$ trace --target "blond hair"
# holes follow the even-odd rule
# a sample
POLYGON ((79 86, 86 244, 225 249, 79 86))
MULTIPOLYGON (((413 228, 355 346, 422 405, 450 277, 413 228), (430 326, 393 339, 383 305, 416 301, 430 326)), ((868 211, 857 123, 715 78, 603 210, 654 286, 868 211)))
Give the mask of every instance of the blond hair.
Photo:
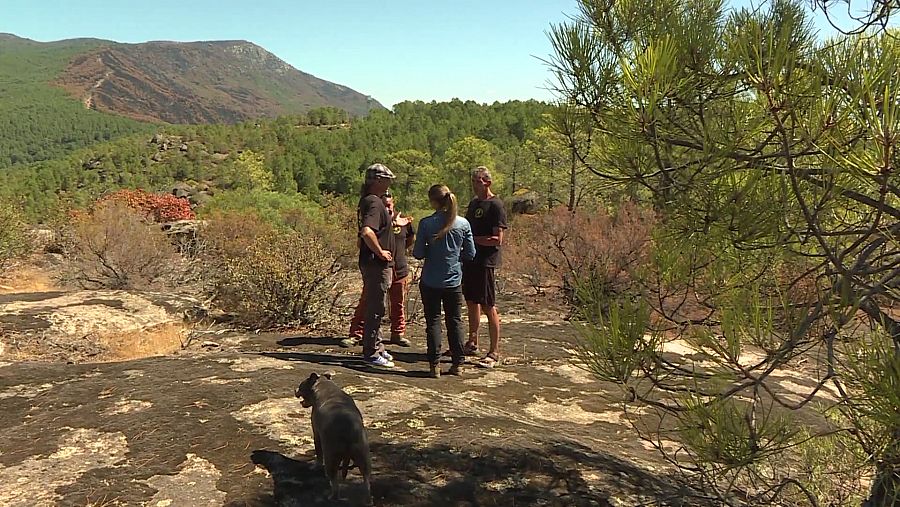
POLYGON ((445 222, 441 229, 435 234, 434 239, 439 240, 446 236, 452 227, 458 213, 458 205, 456 196, 450 190, 446 185, 437 184, 430 187, 428 192, 429 200, 440 205, 439 210, 446 213, 445 222))

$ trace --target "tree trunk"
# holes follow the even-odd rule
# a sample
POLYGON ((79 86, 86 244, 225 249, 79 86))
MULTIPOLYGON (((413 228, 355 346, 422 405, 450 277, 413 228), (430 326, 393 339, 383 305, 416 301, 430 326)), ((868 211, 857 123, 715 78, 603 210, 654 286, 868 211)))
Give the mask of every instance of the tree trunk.
MULTIPOLYGON (((900 505, 900 463, 897 462, 900 456, 887 456, 876 464, 876 473, 870 491, 869 497, 863 502, 862 507, 891 507, 896 505, 900 505)), ((900 428, 895 428, 893 442, 900 442, 900 428)))
POLYGON ((569 193, 568 208, 569 212, 574 212, 576 205, 576 172, 577 166, 575 148, 573 145, 570 150, 570 162, 569 193))

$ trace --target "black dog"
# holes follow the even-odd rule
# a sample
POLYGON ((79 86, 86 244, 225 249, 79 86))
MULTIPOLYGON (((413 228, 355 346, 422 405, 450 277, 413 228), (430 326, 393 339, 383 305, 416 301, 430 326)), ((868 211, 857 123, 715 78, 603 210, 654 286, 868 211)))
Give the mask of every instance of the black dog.
POLYGON ((302 399, 302 407, 312 407, 311 419, 317 462, 323 466, 332 488, 332 500, 338 499, 339 487, 338 469, 341 469, 341 479, 345 479, 350 468, 350 463, 359 468, 364 480, 367 493, 367 505, 372 505, 371 484, 371 465, 367 435, 361 413, 352 398, 331 381, 332 373, 325 373, 322 377, 314 372, 297 387, 296 397, 302 399))

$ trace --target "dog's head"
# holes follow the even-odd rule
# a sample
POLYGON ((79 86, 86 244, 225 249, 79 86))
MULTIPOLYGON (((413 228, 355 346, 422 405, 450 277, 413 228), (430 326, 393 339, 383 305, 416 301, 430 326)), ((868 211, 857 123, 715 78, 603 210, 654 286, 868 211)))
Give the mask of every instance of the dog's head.
POLYGON ((296 397, 301 399, 301 405, 306 408, 310 407, 314 404, 315 395, 314 388, 317 383, 322 377, 330 381, 334 373, 329 371, 320 376, 320 375, 314 372, 310 374, 308 378, 301 382, 296 390, 295 395, 296 397))

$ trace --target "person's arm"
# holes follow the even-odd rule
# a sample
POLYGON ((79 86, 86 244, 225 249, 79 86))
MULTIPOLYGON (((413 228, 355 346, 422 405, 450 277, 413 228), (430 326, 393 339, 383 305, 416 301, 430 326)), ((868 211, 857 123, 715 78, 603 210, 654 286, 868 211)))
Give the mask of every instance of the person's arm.
POLYGON ((415 228, 413 226, 411 222, 408 225, 406 240, 406 250, 409 250, 414 244, 416 236, 415 228))
POLYGON ((392 259, 391 251, 383 250, 379 243, 375 231, 380 225, 381 215, 384 211, 379 198, 374 196, 367 196, 362 202, 361 216, 359 236, 365 244, 374 254, 378 258, 389 263, 392 259))
POLYGON ((494 227, 492 236, 478 236, 474 237, 474 242, 479 245, 484 246, 502 246, 504 231, 501 227, 494 227))
POLYGON ((503 243, 504 232, 508 225, 505 210, 501 202, 495 200, 490 209, 490 213, 493 218, 493 222, 496 224, 492 229, 492 236, 478 236, 474 238, 475 243, 482 246, 489 246, 500 247, 503 243))
POLYGON ((421 260, 425 258, 426 252, 426 243, 425 243, 427 235, 424 233, 425 227, 425 223, 420 221, 420 229, 419 234, 415 236, 413 250, 412 254, 414 258, 421 260))
POLYGON ((363 240, 370 250, 379 258, 384 261, 389 262, 393 259, 390 251, 381 248, 374 230, 367 226, 364 226, 360 234, 363 240))
POLYGON ((467 222, 464 231, 464 235, 462 247, 460 254, 461 259, 464 261, 470 261, 474 260, 476 253, 475 244, 470 225, 467 222))

